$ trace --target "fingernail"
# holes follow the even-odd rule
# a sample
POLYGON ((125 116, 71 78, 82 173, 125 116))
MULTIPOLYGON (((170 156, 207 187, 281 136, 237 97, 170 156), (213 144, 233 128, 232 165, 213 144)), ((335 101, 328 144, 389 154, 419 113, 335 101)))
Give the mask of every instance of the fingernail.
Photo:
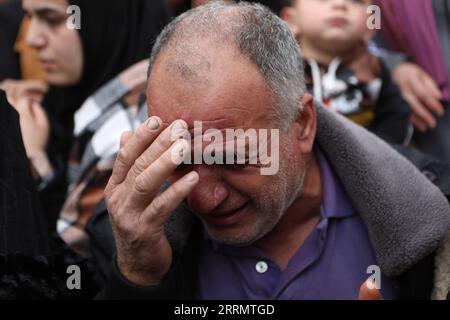
POLYGON ((181 133, 185 130, 184 123, 182 121, 179 121, 175 122, 172 128, 172 131, 174 135, 176 135, 181 133))
POLYGON ((159 128, 159 124, 158 120, 154 117, 151 117, 147 122, 147 128, 148 126, 151 130, 155 130, 159 128))
POLYGON ((190 173, 186 175, 186 181, 193 183, 197 181, 198 179, 198 173, 195 171, 194 171, 190 172, 190 173))

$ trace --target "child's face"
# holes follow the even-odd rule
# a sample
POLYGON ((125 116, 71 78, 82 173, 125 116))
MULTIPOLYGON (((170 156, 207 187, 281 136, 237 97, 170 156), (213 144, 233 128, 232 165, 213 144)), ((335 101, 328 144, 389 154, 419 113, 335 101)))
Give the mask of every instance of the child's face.
POLYGON ((350 49, 357 43, 369 37, 370 32, 367 27, 366 22, 368 18, 367 12, 367 7, 371 4, 371 0, 297 0, 292 8, 289 8, 288 20, 295 35, 300 40, 317 45, 320 48, 331 48, 335 50, 346 50, 350 49))

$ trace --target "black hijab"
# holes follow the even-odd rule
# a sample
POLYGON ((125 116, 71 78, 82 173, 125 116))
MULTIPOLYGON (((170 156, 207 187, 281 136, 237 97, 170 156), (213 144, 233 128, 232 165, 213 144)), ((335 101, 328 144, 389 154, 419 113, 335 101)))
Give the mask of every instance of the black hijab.
POLYGON ((162 0, 69 0, 70 4, 78 6, 81 10, 81 27, 78 31, 80 35, 83 49, 84 63, 81 81, 77 85, 67 88, 51 88, 50 104, 55 105, 48 111, 62 119, 64 126, 72 122, 73 114, 88 97, 104 84, 113 78, 126 68, 148 56, 152 47, 153 42, 161 30, 168 21, 169 16, 162 0))
POLYGON ((153 42, 168 20, 168 14, 162 0, 70 0, 70 4, 79 6, 81 10, 81 27, 79 31, 83 46, 84 64, 82 78, 79 85, 69 90, 78 90, 81 95, 88 96, 101 86, 131 65, 149 56, 153 42))

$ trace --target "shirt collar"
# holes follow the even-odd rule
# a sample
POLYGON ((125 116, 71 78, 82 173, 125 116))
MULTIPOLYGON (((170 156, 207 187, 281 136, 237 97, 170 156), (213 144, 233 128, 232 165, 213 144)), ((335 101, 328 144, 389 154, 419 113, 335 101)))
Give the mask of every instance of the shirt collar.
POLYGON ((338 177, 333 170, 328 160, 321 150, 317 146, 315 150, 320 168, 322 179, 323 190, 322 211, 321 209, 322 218, 343 218, 352 216, 356 214, 342 185, 338 177))

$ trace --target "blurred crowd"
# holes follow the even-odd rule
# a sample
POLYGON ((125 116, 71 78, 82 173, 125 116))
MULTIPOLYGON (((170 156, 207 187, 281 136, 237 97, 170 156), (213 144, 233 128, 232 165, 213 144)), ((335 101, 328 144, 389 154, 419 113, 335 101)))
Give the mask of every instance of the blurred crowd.
MULTIPOLYGON (((105 283, 115 249, 111 228, 105 214, 104 189, 110 177, 123 131, 133 131, 148 118, 146 100, 148 57, 157 36, 172 19, 193 7, 203 5, 208 0, 0 0, 0 89, 4 91, 0 113, 5 140, 12 141, 22 138, 24 150, 14 151, 4 143, 0 167, 22 163, 18 158, 7 159, 8 152, 24 152, 32 176, 23 176, 24 181, 30 179, 38 194, 32 200, 36 208, 21 208, 21 216, 10 223, 16 226, 2 231, 9 240, 0 253, 4 257, 21 253, 34 257, 28 263, 40 266, 38 256, 51 256, 57 266, 64 266, 72 262, 81 266, 90 276, 83 279, 89 289, 82 294, 63 290, 65 269, 55 271, 45 279, 52 290, 43 291, 35 286, 18 294, 16 288, 21 285, 5 259, 0 265, 5 271, 1 277, 11 276, 15 279, 0 293, 7 297, 16 295, 54 297, 92 297, 105 283), (66 20, 77 12, 66 10, 71 4, 81 8, 81 28, 69 28, 66 20), (6 120, 6 113, 19 115, 18 134, 12 135, 6 120), (16 240, 26 232, 41 234, 23 241, 16 240), (6 104, 15 108, 6 112, 6 104)), ((450 2, 441 0, 271 0, 260 1, 286 22, 299 44, 303 58, 307 89, 317 102, 372 132, 407 157, 446 193, 450 191, 450 140, 450 2), (381 10, 381 30, 368 28, 367 7, 376 4, 381 10), (324 25, 324 6, 332 7, 338 15, 324 25)), ((9 172, 2 171, 3 176, 13 179, 9 172)))

